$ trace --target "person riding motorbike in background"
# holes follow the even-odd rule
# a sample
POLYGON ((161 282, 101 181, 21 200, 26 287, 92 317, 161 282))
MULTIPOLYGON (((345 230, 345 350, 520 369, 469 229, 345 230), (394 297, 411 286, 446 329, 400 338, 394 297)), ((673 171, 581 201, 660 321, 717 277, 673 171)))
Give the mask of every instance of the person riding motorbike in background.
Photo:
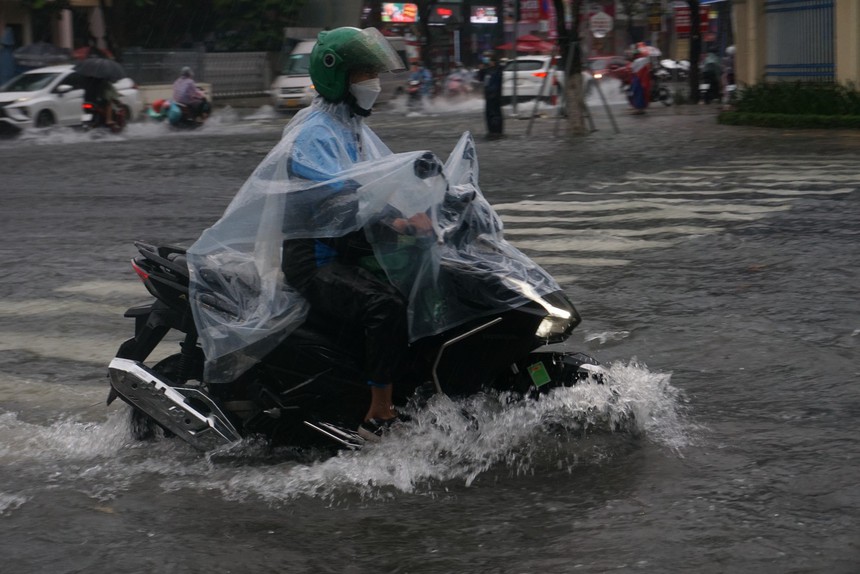
POLYGON ((175 81, 173 85, 173 102, 188 107, 191 113, 191 117, 205 119, 208 115, 210 111, 210 105, 208 100, 204 91, 197 86, 193 78, 193 72, 190 67, 186 66, 181 69, 180 75, 175 81))
POLYGON ((433 78, 430 70, 417 63, 413 63, 411 69, 409 80, 411 82, 415 81, 419 82, 419 94, 422 101, 426 101, 431 96, 433 87, 433 78))
POLYGON ((721 78, 722 72, 720 60, 716 53, 712 50, 705 55, 702 65, 702 83, 708 84, 708 88, 704 94, 704 101, 707 105, 713 100, 719 100, 721 92, 721 78))
MULTIPOLYGON (((374 253, 365 235, 367 230, 356 222, 360 204, 357 193, 359 164, 393 154, 364 123, 381 89, 378 73, 405 69, 403 62, 379 30, 345 27, 321 32, 310 57, 310 75, 319 96, 286 126, 282 139, 251 176, 218 223, 209 230, 188 250, 193 290, 196 282, 205 283, 205 272, 229 260, 254 266, 261 285, 253 291, 255 300, 249 304, 254 325, 244 331, 259 331, 276 344, 287 329, 309 306, 315 317, 321 317, 331 325, 346 325, 359 329, 364 336, 365 370, 372 400, 357 434, 374 441, 398 416, 392 401, 394 384, 407 380, 403 358, 408 348, 406 298, 383 276, 373 273, 374 253)), ((392 208, 387 227, 396 233, 431 234, 433 224, 424 212, 409 215, 392 208)), ((422 162, 416 161, 412 177, 425 178, 439 173, 441 166, 429 152, 422 162)), ((194 314, 202 336, 215 331, 223 339, 217 317, 207 324, 205 305, 198 304, 194 314)), ((211 378, 221 375, 209 363, 212 353, 207 353, 207 376, 211 378)), ((259 347, 262 336, 246 347, 259 347)))

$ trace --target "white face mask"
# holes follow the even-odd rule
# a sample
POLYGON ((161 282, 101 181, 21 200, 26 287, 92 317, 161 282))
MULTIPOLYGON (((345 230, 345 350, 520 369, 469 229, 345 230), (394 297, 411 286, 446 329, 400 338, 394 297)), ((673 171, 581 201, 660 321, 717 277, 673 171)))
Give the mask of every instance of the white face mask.
POLYGON ((381 85, 378 77, 350 84, 349 90, 355 98, 358 106, 365 110, 370 110, 372 107, 381 91, 381 85))

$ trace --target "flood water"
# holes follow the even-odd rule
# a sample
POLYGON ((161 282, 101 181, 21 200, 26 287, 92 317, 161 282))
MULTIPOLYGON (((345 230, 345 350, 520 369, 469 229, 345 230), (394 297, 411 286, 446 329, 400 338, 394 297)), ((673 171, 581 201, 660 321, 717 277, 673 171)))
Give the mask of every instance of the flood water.
MULTIPOLYGON (((860 404, 860 138, 850 132, 793 132, 716 126, 711 113, 660 109, 641 119, 614 104, 591 108, 600 131, 570 142, 546 109, 527 137, 528 120, 507 118, 504 141, 478 141, 482 189, 503 219, 507 238, 555 275, 585 319, 564 347, 592 354, 608 368, 609 388, 564 389, 537 403, 510 404, 492 394, 456 402, 439 397, 406 428, 377 445, 328 459, 249 444, 202 454, 177 441, 135 443, 128 434, 128 410, 118 402, 106 408, 108 362, 134 326, 121 313, 149 297, 128 264, 136 238, 188 244, 217 219, 243 181, 277 140, 286 117, 228 110, 197 133, 174 133, 159 125, 135 124, 119 137, 58 130, 0 142, 0 261, 0 537, 4 572, 501 572, 857 572, 860 567, 860 442, 856 429, 860 404), (576 422, 583 415, 605 420, 635 412, 632 430, 582 435, 576 422), (614 133, 607 114, 614 113, 621 133, 614 133)), ((466 101, 410 115, 396 104, 369 119, 376 132, 396 151, 427 148, 444 157, 465 128, 483 135, 481 101, 466 101)))

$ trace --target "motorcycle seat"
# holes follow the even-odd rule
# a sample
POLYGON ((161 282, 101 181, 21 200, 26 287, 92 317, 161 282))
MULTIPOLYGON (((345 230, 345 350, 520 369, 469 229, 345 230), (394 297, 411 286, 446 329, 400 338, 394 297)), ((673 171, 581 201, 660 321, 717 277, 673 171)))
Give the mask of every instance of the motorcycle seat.
POLYGON ((185 270, 185 276, 188 277, 187 267, 188 269, 187 258, 184 253, 172 253, 167 256, 167 260, 174 262, 179 269, 185 270))

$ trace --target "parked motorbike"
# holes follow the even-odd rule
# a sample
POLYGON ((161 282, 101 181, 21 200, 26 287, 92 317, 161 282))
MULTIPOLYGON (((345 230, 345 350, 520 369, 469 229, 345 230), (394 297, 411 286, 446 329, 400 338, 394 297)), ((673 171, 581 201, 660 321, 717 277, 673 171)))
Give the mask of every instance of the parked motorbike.
POLYGON ((660 61, 660 66, 671 73, 673 81, 682 81, 687 79, 689 74, 689 61, 685 60, 680 60, 664 59, 660 61))
POLYGON ((89 101, 83 101, 82 108, 81 125, 85 131, 100 128, 107 128, 113 133, 119 133, 124 130, 128 122, 130 115, 130 111, 127 106, 116 102, 112 102, 105 104, 89 101), (108 106, 111 106, 111 123, 109 124, 107 120, 107 116, 108 106))
MULTIPOLYGON (((138 439, 174 435, 202 451, 261 435, 273 445, 360 449, 365 441, 354 432, 366 411, 369 392, 362 370, 364 337, 352 327, 335 324, 313 312, 271 352, 230 382, 209 383, 204 375, 204 355, 189 300, 196 295, 190 289, 186 251, 182 247, 136 242, 138 254, 131 265, 155 301, 126 310, 125 316, 135 320, 134 336, 123 343, 109 366, 110 390, 108 405, 118 397, 133 407, 132 430, 138 439), (150 366, 149 358, 172 330, 185 335, 176 352, 150 366)), ((404 278, 412 275, 431 258, 438 261, 437 288, 412 291, 410 302, 428 311, 423 317, 466 316, 470 319, 413 341, 405 358, 413 382, 395 385, 395 404, 419 407, 432 395, 467 396, 489 389, 510 393, 511 399, 534 400, 556 387, 603 383, 603 370, 587 355, 548 349, 546 345, 565 341, 581 319, 573 304, 545 272, 501 238, 501 221, 476 187, 477 161, 474 143, 466 133, 441 172, 444 199, 433 207, 437 230, 430 239, 398 234, 379 221, 370 232, 389 266, 404 278)), ((240 268, 207 269, 240 291, 252 293, 259 285, 240 268)), ((241 313, 237 306, 219 292, 198 292, 199 303, 226 317, 241 313)))
MULTIPOLYGON (((650 102, 659 102, 666 106, 670 106, 673 102, 673 98, 671 90, 661 82, 660 74, 652 73, 651 76, 650 102)), ((629 100, 632 96, 632 85, 628 81, 621 84, 621 90, 625 93, 629 100)))
POLYGON ((663 84, 659 77, 655 76, 652 80, 651 89, 651 102, 659 102, 666 106, 671 106, 673 98, 671 90, 663 84))

